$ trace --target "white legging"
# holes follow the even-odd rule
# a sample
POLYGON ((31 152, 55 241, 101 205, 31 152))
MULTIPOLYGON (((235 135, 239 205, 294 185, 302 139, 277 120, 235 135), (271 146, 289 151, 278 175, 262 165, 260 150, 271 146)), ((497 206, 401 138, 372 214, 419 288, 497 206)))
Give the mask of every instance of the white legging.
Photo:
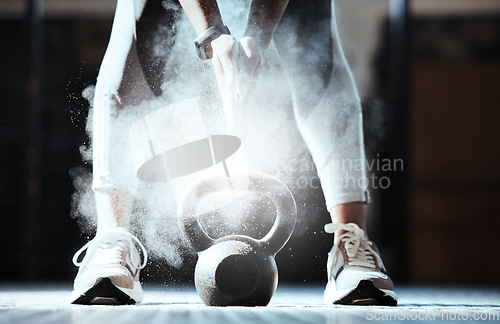
MULTIPOLYGON (((349 202, 366 202, 368 197, 364 153, 361 106, 355 84, 340 43, 335 18, 333 1, 325 0, 312 6, 308 1, 291 1, 276 31, 274 40, 291 87, 294 113, 299 130, 311 153, 320 179, 328 210, 337 205, 349 202), (313 15, 315 19, 299 19, 299 15, 313 15), (290 31, 296 36, 291 38, 290 31)), ((149 11, 158 13, 158 8, 149 8, 146 0, 118 1, 110 41, 99 72, 94 99, 92 131, 93 159, 93 190, 103 192, 116 188, 134 193, 138 184, 130 156, 120 156, 128 147, 128 129, 114 123, 115 110, 125 106, 138 105, 141 101, 155 98, 153 82, 150 75, 152 68, 145 69, 137 48, 141 40, 137 32, 138 26, 146 22, 149 11)))

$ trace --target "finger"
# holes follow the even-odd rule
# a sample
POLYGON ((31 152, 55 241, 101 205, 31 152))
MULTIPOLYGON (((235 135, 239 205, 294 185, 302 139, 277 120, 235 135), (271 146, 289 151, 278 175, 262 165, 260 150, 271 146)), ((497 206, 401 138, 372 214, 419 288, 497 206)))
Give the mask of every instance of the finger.
POLYGON ((241 75, 237 81, 237 92, 241 100, 245 100, 245 98, 249 97, 253 91, 256 85, 256 80, 257 80, 261 70, 261 65, 262 67, 261 61, 256 62, 258 63, 250 62, 252 63, 246 62, 246 64, 240 64, 241 71, 241 75))
POLYGON ((253 91, 255 86, 256 86, 256 83, 254 78, 250 77, 251 78, 246 78, 244 79, 240 78, 237 82, 237 86, 236 91, 241 102, 242 101, 246 101, 246 100, 250 95, 253 91))
POLYGON ((220 62, 218 58, 216 57, 211 60, 218 88, 222 95, 223 88, 225 88, 224 72, 220 62))
POLYGON ((252 75, 254 79, 256 79, 260 73, 262 66, 260 59, 259 61, 256 65, 253 71, 252 75))
POLYGON ((253 53, 251 49, 247 43, 248 42, 240 42, 239 44, 240 46, 240 50, 241 48, 246 56, 246 57, 251 58, 253 57, 253 53))
POLYGON ((231 59, 231 52, 225 52, 219 56, 219 60, 224 73, 226 84, 227 86, 231 86, 234 83, 235 79, 236 68, 235 67, 234 60, 231 59))

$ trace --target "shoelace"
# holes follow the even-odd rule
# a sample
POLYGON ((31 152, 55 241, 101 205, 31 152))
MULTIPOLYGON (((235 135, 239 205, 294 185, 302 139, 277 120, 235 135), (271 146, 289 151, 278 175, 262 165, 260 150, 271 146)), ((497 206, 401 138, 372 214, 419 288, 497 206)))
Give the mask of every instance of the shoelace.
POLYGON ((88 249, 86 256, 88 260, 94 257, 96 264, 102 264, 117 263, 121 262, 121 255, 124 249, 130 248, 130 246, 135 242, 141 249, 143 256, 143 262, 140 264, 134 264, 134 258, 130 258, 131 264, 139 269, 142 269, 146 266, 148 257, 146 249, 140 241, 131 233, 121 228, 116 228, 96 237, 87 243, 75 253, 72 260, 75 266, 79 267, 83 264, 83 260, 78 262, 78 260, 83 252, 88 249), (115 236, 112 241, 116 241, 118 243, 112 246, 104 247, 101 245, 110 245, 112 244, 105 241, 113 236, 115 236))
MULTIPOLYGON (((369 244, 365 238, 364 240, 364 231, 357 225, 353 223, 346 224, 334 223, 328 223, 324 228, 327 233, 333 233, 338 230, 345 230, 346 232, 337 238, 331 252, 334 253, 338 247, 344 241, 349 265, 365 267, 365 268, 374 269, 376 268, 374 257, 378 255, 369 244)), ((330 271, 332 273, 335 262, 333 262, 330 271)))

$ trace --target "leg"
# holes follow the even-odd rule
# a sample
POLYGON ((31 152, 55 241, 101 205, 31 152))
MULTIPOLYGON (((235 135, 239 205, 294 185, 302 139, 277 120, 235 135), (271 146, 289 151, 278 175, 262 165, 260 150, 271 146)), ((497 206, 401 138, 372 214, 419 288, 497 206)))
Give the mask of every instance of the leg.
MULTIPOLYGON (((365 204, 360 202, 352 202, 349 203, 337 205, 332 208, 330 212, 331 218, 333 223, 338 223, 345 224, 354 223, 366 232, 365 208, 365 204)), ((345 230, 339 230, 334 233, 336 238, 345 233, 345 230)))
POLYGON ((125 146, 121 140, 125 134, 117 126, 113 119, 119 108, 153 97, 142 76, 142 70, 140 66, 134 39, 136 32, 136 21, 141 13, 135 13, 137 9, 132 2, 118 2, 110 41, 100 69, 96 87, 93 112, 93 131, 92 135, 93 153, 93 183, 98 219, 97 235, 114 228, 121 227, 128 229, 133 202, 133 193, 135 189, 136 182, 131 164, 127 163, 129 170, 123 170, 116 162, 122 160, 118 155, 124 151, 116 148, 125 146))
POLYGON ((325 301, 329 303, 350 304, 375 304, 392 305, 396 303, 396 298, 390 278, 386 275, 384 266, 376 248, 365 236, 365 209, 364 204, 368 199, 363 138, 361 107, 356 87, 340 43, 335 18, 334 6, 328 1, 322 1, 312 8, 305 2, 295 1, 283 22, 282 30, 278 29, 275 39, 278 49, 286 49, 280 53, 291 84, 295 116, 300 131, 310 151, 317 168, 325 197, 327 208, 330 212, 333 223, 325 225, 326 232, 335 234, 335 241, 327 263, 328 283, 325 290, 325 301), (289 28, 293 29, 297 39, 290 42, 289 28))
MULTIPOLYGON (((116 119, 117 112, 125 107, 140 104, 142 101, 155 98, 144 79, 141 66, 140 66, 135 42, 131 42, 130 48, 118 48, 128 54, 124 65, 123 72, 116 72, 107 68, 106 64, 106 56, 115 57, 115 47, 109 47, 102 65, 96 87, 94 103, 93 126, 93 183, 98 219, 98 234, 116 227, 123 227, 128 229, 137 183, 128 147, 128 129, 116 119), (117 75, 123 75, 119 85, 109 83, 117 75)), ((109 43, 112 44, 113 37, 109 43)))
POLYGON ((122 109, 140 104, 146 100, 154 98, 153 89, 161 88, 153 81, 162 80, 161 76, 149 74, 145 76, 140 53, 144 53, 149 39, 146 26, 157 23, 158 11, 155 7, 160 2, 154 1, 136 0, 134 1, 118 1, 111 37, 98 77, 94 101, 93 116, 93 183, 98 219, 97 236, 74 255, 73 262, 80 268, 75 279, 72 297, 73 303, 82 304, 132 304, 142 300, 142 289, 139 279, 140 270, 147 264, 147 254, 145 248, 128 230, 137 182, 131 160, 128 139, 128 128, 121 123, 117 117, 122 109), (142 250, 143 258, 141 263, 137 246, 142 250), (77 260, 86 249, 87 251, 82 261, 77 260), (136 39, 136 35, 142 35, 141 40, 136 39))
MULTIPOLYGON (((153 42, 160 28, 165 28, 172 32, 176 17, 171 11, 166 11, 158 1, 135 0, 135 2, 130 1, 118 2, 111 38, 99 73, 95 94, 93 122, 93 187, 96 202, 98 219, 98 234, 116 227, 122 227, 128 229, 137 183, 128 147, 128 128, 114 119, 118 112, 131 106, 136 106, 161 94, 161 85, 166 58, 155 55, 153 42)), ((172 42, 173 37, 164 37, 167 42, 172 42)))
POLYGON ((332 19, 330 1, 320 1, 312 8, 304 1, 292 1, 275 35, 275 41, 287 73, 292 90, 294 111, 298 127, 310 151, 317 168, 326 201, 327 209, 331 212, 334 206, 354 202, 366 202, 367 198, 366 186, 361 107, 360 100, 353 79, 338 38, 335 20, 332 19))

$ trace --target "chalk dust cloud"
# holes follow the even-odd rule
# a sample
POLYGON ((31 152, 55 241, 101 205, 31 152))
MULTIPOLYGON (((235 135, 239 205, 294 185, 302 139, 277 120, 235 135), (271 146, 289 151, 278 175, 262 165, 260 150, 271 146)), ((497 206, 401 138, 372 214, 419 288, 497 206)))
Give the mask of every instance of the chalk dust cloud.
MULTIPOLYGON (((297 128, 293 113, 290 88, 273 43, 265 54, 262 71, 254 93, 250 100, 239 105, 237 113, 245 123, 239 131, 249 170, 270 174, 280 179, 290 188, 297 202, 298 216, 295 235, 303 235, 309 225, 316 221, 320 213, 324 213, 324 201, 320 190, 315 167, 297 128)), ((153 53, 159 57, 169 56, 161 88, 163 96, 118 110, 113 119, 114 126, 123 140, 114 146, 117 167, 122 167, 127 179, 134 170, 130 163, 132 153, 128 141, 128 131, 133 123, 158 108, 189 98, 197 97, 208 134, 224 134, 225 125, 222 104, 215 82, 210 62, 202 62, 197 58, 192 41, 196 35, 184 14, 180 13, 181 19, 177 22, 175 42, 166 42, 162 35, 169 35, 168 26, 159 26, 153 53)), ((176 215, 176 202, 169 183, 149 183, 138 181, 129 185, 136 194, 136 200, 132 218, 132 232, 138 235, 153 256, 165 259, 171 266, 180 267, 185 253, 189 250, 179 230, 176 215)), ((206 214, 199 219, 213 237, 234 233, 245 233, 262 237, 274 221, 273 207, 267 198, 249 194, 245 204, 224 207, 217 212, 206 214)), ((72 217, 76 218, 83 232, 91 237, 95 230, 97 219, 91 187, 92 177, 88 167, 80 166, 70 170, 75 189, 72 207, 72 217)), ((224 20, 236 37, 241 37, 248 12, 248 1, 223 1, 219 3, 224 20)), ((86 143, 80 148, 83 164, 91 163, 92 157, 91 143, 86 143)), ((91 107, 94 87, 83 90, 83 96, 87 98, 91 107)), ((90 139, 92 135, 92 108, 87 121, 87 131, 90 139)), ((178 10, 165 1, 163 5, 170 10, 178 10)), ((167 122, 164 126, 167 131, 169 127, 167 122)), ((186 126, 186 133, 191 130, 186 126)))

